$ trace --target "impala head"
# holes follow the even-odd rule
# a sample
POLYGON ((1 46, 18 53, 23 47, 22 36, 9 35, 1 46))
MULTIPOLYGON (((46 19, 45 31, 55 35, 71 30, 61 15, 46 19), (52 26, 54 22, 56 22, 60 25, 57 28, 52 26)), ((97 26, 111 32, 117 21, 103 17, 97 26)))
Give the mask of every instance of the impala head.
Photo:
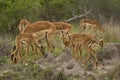
POLYGON ((104 45, 103 40, 104 39, 100 39, 99 41, 99 45, 102 47, 103 47, 103 43, 104 45))
POLYGON ((103 39, 98 40, 94 35, 94 40, 96 44, 97 44, 101 47, 103 47, 103 39))

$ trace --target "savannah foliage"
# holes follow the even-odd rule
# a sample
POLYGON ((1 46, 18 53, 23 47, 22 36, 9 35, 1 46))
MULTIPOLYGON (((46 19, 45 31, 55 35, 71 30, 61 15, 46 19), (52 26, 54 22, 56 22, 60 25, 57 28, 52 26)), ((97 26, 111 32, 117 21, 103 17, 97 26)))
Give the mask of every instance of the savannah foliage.
POLYGON ((87 17, 98 19, 102 21, 103 22, 105 20, 109 21, 110 19, 115 20, 119 20, 120 16, 119 17, 120 11, 120 0, 0 0, 0 34, 3 33, 13 33, 18 31, 17 27, 20 20, 21 19, 25 17, 31 21, 43 20, 56 21, 63 21, 76 15, 86 14, 86 18, 87 17))

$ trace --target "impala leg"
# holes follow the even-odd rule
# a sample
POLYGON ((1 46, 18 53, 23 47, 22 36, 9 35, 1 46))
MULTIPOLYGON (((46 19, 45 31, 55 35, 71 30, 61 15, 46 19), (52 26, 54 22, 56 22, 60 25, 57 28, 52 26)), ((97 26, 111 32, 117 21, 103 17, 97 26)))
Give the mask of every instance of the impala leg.
POLYGON ((26 56, 25 63, 29 62, 28 61, 28 56, 29 50, 29 46, 30 45, 26 44, 26 56))
POLYGON ((19 51, 19 55, 18 56, 21 63, 23 62, 22 59, 22 55, 21 51, 19 51))
POLYGON ((44 51, 44 48, 41 44, 40 50, 43 56, 46 57, 47 57, 47 56, 44 51))
POLYGON ((33 38, 34 44, 32 44, 34 53, 34 60, 35 58, 35 54, 38 58, 39 55, 38 52, 37 47, 42 46, 40 44, 42 43, 41 40, 40 41, 38 36, 34 34, 33 38))
POLYGON ((21 54, 20 50, 21 52, 21 47, 22 47, 20 42, 19 41, 17 36, 16 42, 16 46, 14 46, 14 50, 16 50, 11 54, 11 58, 14 64, 18 63, 17 62, 22 60, 21 58, 21 54))
POLYGON ((34 45, 31 46, 31 48, 33 53, 33 57, 35 60, 35 54, 36 54, 34 45))
POLYGON ((76 41, 76 52, 77 62, 79 59, 78 51, 79 49, 79 45, 76 41))
POLYGON ((19 52, 20 51, 16 50, 13 58, 13 63, 16 64, 19 60, 19 52))
POLYGON ((77 62, 79 58, 78 57, 78 45, 76 43, 72 43, 73 47, 73 57, 74 57, 77 62))
POLYGON ((94 51, 91 47, 91 51, 93 52, 93 55, 95 59, 95 66, 98 66, 98 61, 97 56, 95 50, 94 51))
POLYGON ((39 56, 38 50, 36 46, 34 46, 35 51, 34 51, 36 55, 37 59, 39 56))
POLYGON ((78 46, 80 55, 79 57, 81 61, 82 58, 82 47, 80 43, 78 46))
POLYGON ((87 56, 85 61, 84 64, 86 65, 90 57, 91 52, 89 48, 86 48, 87 52, 87 56))
POLYGON ((35 44, 34 44, 31 46, 33 54, 33 59, 35 60, 38 56, 38 52, 36 46, 35 48, 35 44))
POLYGON ((48 50, 50 48, 52 53, 53 51, 54 53, 54 49, 55 47, 52 42, 53 42, 53 38, 52 34, 47 34, 47 31, 46 33, 46 39, 48 47, 48 50))
POLYGON ((79 45, 79 52, 80 54, 79 59, 80 59, 82 63, 82 67, 84 63, 82 55, 82 47, 80 43, 79 45))
POLYGON ((16 39, 16 52, 17 50, 16 54, 16 58, 15 56, 17 62, 19 60, 21 63, 22 61, 22 55, 23 45, 21 41, 20 42, 21 38, 19 35, 16 39))
POLYGON ((41 40, 39 40, 39 44, 36 43, 35 45, 36 49, 40 50, 40 51, 45 58, 46 56, 44 51, 44 47, 42 45, 41 40))
POLYGON ((75 47, 73 43, 72 46, 72 53, 75 60, 76 60, 75 51, 75 47))
POLYGON ((73 47, 72 51, 74 59, 77 61, 76 54, 75 47, 73 47))
POLYGON ((23 47, 20 43, 19 52, 18 50, 19 54, 19 59, 22 64, 22 53, 23 47))

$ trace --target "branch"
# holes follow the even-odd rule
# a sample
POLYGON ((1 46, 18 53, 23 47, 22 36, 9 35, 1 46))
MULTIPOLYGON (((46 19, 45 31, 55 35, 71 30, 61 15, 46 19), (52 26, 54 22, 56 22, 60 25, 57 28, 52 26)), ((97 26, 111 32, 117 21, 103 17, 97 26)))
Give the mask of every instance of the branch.
POLYGON ((70 22, 79 18, 81 18, 85 16, 86 15, 78 15, 80 16, 75 15, 75 16, 64 21, 65 22, 70 22))
POLYGON ((70 22, 79 18, 87 17, 86 16, 87 14, 88 16, 89 12, 90 14, 93 9, 88 10, 90 11, 85 11, 85 13, 78 16, 76 15, 71 18, 68 19, 63 22, 70 22))

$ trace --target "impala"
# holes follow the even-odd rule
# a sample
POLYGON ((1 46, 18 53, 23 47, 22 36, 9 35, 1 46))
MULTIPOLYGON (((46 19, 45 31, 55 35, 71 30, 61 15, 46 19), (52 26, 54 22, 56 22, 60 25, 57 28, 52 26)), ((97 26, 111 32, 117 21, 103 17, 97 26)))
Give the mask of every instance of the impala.
POLYGON ((30 34, 39 36, 36 40, 35 38, 36 42, 37 42, 42 39, 46 38, 46 41, 48 45, 48 50, 50 48, 52 52, 54 48, 54 47, 53 43, 52 45, 53 37, 54 33, 56 29, 55 26, 55 25, 48 21, 38 21, 36 22, 35 22, 31 24, 26 26, 22 33, 29 33, 30 34))
POLYGON ((51 22, 55 25, 56 29, 55 34, 59 33, 57 34, 61 33, 62 30, 65 34, 69 34, 73 27, 71 24, 63 22, 51 22))
POLYGON ((42 45, 41 46, 41 41, 40 43, 36 43, 35 41, 35 37, 37 36, 32 36, 31 34, 25 33, 26 34, 21 34, 17 36, 15 40, 16 40, 16 46, 14 47, 12 52, 11 53, 11 61, 12 59, 13 63, 16 63, 20 60, 22 63, 22 56, 21 58, 22 52, 22 48, 24 43, 25 44, 26 52, 26 57, 24 58, 26 58, 25 62, 29 61, 28 60, 28 55, 30 46, 32 46, 32 48, 33 52, 34 50, 34 56, 35 54, 39 55, 38 54, 36 51, 36 50, 33 49, 37 49, 35 48, 33 48, 33 47, 37 47, 42 53, 44 56, 44 49, 42 45))
POLYGON ((27 20, 26 19, 22 19, 19 24, 19 27, 22 27, 22 31, 20 28, 21 34, 24 33, 30 33, 30 34, 39 36, 39 38, 34 40, 38 41, 42 39, 46 38, 47 46, 48 44, 48 49, 52 49, 51 50, 53 53, 54 45, 52 44, 53 36, 53 35, 55 31, 56 30, 55 25, 48 21, 38 21, 31 23, 27 20))
POLYGON ((88 27, 89 29, 93 29, 98 30, 102 32, 106 32, 105 31, 101 25, 100 23, 93 19, 84 19, 80 20, 80 27, 84 27, 82 28, 85 29, 88 27))
POLYGON ((93 50, 92 45, 94 44, 98 44, 102 47, 103 46, 103 42, 98 40, 93 36, 90 34, 86 34, 83 33, 79 34, 72 34, 66 35, 62 34, 64 35, 63 38, 63 44, 64 42, 65 46, 70 47, 72 47, 74 59, 75 58, 77 61, 78 59, 79 58, 77 52, 78 54, 78 48, 80 52, 80 57, 81 59, 81 54, 82 50, 81 52, 82 47, 86 49, 87 51, 87 55, 86 59, 84 63, 86 64, 88 61, 90 57, 90 55, 92 52, 95 59, 95 65, 99 65, 96 63, 98 62, 96 54, 96 52, 97 51, 93 50))

